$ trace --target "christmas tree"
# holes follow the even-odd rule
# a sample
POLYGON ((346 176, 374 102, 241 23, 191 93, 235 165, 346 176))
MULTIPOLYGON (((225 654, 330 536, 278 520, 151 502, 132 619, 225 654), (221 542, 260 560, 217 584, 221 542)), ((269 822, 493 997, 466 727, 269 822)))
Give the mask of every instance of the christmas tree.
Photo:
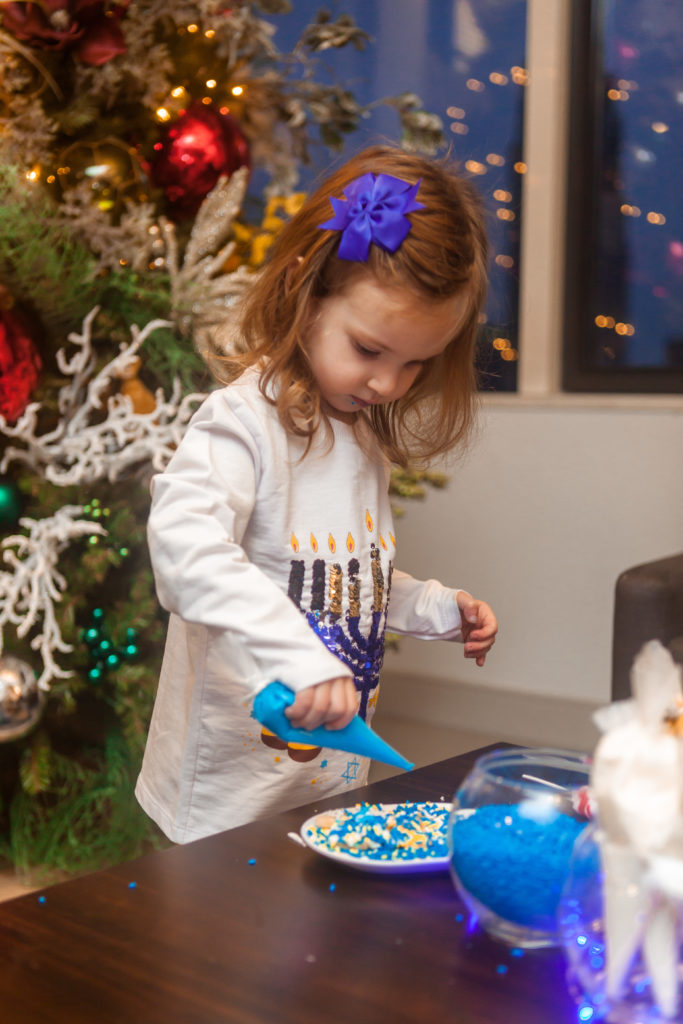
MULTIPOLYGON (((144 746, 166 627, 165 614, 156 601, 145 542, 150 476, 165 467, 201 397, 215 385, 207 364, 233 342, 229 330, 221 330, 282 225, 303 201, 297 190, 300 169, 321 153, 334 154, 365 112, 345 86, 316 78, 318 54, 348 45, 363 48, 369 40, 352 18, 319 12, 291 54, 278 53, 269 16, 288 12, 286 0, 133 3, 128 0, 47 0, 0 4, 0 432, 3 442, 0 476, 0 856, 26 875, 86 870, 134 856, 160 839, 131 794, 144 746)), ((404 146, 434 152, 441 143, 441 125, 412 94, 385 100, 397 109, 404 146)), ((424 476, 405 474, 396 484, 408 498, 419 493, 424 476)))

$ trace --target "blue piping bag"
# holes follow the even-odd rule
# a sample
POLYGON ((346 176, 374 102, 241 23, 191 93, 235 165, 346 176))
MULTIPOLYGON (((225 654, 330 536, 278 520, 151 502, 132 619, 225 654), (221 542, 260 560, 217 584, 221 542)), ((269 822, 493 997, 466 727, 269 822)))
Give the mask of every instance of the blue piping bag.
POLYGON ((311 730, 298 729, 292 726, 283 710, 294 702, 295 696, 292 690, 279 681, 273 681, 257 694, 254 700, 253 717, 286 742, 300 743, 340 750, 368 757, 381 762, 402 768, 407 771, 411 770, 414 766, 383 740, 358 716, 342 729, 332 730, 322 727, 311 730))

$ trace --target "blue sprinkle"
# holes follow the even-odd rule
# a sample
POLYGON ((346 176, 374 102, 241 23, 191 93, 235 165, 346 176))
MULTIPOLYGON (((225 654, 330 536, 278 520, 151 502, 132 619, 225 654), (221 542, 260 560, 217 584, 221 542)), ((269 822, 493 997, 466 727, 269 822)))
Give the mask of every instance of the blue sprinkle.
POLYGON ((594 1008, 588 1005, 584 1005, 579 1008, 578 1017, 579 1021, 583 1022, 587 1022, 593 1019, 594 1013, 594 1008))
POLYGON ((515 957, 520 958, 525 955, 524 954, 524 950, 519 948, 515 948, 510 951, 512 956, 515 957))
POLYGON ((452 823, 452 866, 463 889, 495 914, 508 921, 552 932, 556 930, 556 915, 562 887, 567 874, 574 840, 586 824, 560 812, 550 819, 531 817, 529 809, 507 804, 481 806, 471 815, 454 819, 452 823))
POLYGON ((46 901, 46 897, 43 895, 42 895, 38 897, 38 901, 40 904, 44 904, 46 901))
POLYGON ((257 863, 256 858, 250 858, 248 862, 248 864, 253 866, 254 865, 257 863))
POLYGON ((456 913, 455 919, 457 922, 461 922, 465 919, 462 913, 458 913, 457 915, 456 913))
MULTIPOLYGON (((448 805, 427 802, 416 804, 407 802, 395 805, 389 812, 380 805, 360 803, 338 814, 333 824, 311 826, 308 835, 316 844, 357 858, 396 861, 427 860, 431 858, 447 858, 447 828, 450 811, 448 805)), ((355 761, 348 766, 357 766, 359 762, 355 761)))
POLYGON ((328 763, 327 759, 326 759, 322 761, 321 762, 320 767, 323 768, 327 767, 328 763))
POLYGON ((496 973, 503 975, 507 973, 508 969, 507 965, 502 964, 498 964, 496 968, 496 973))
POLYGON ((128 888, 130 889, 134 889, 137 887, 137 883, 134 881, 132 881, 128 883, 128 888))
POLYGON ((336 885, 335 883, 331 883, 329 886, 329 890, 330 892, 334 892, 336 889, 336 885))

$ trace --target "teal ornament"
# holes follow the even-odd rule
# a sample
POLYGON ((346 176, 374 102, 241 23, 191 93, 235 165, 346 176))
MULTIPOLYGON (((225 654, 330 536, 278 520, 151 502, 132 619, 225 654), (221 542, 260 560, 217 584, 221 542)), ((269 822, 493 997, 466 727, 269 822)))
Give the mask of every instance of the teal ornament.
POLYGON ((5 478, 0 478, 0 524, 7 525, 11 525, 16 524, 22 512, 23 502, 19 490, 12 480, 5 478))
POLYGON ((88 678, 92 683, 97 684, 103 681, 109 671, 117 669, 123 661, 131 662, 139 656, 139 648, 136 642, 138 634, 134 628, 128 627, 125 633, 125 640, 119 644, 114 643, 106 626, 104 609, 97 607, 92 610, 91 617, 91 624, 88 628, 81 631, 81 640, 88 646, 90 665, 88 672, 88 678))

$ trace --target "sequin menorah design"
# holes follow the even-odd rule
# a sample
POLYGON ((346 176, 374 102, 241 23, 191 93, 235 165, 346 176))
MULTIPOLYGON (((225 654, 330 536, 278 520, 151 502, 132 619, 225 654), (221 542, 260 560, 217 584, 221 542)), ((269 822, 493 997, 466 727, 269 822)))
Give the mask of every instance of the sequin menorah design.
POLYGON ((356 687, 361 695, 359 714, 365 721, 369 694, 378 684, 384 653, 384 640, 387 606, 391 583, 391 562, 386 582, 380 562, 380 552, 373 543, 370 550, 373 587, 370 626, 367 636, 360 631, 360 595, 359 560, 352 556, 348 562, 345 574, 340 561, 328 565, 324 559, 314 559, 311 569, 310 608, 302 607, 302 598, 306 584, 306 564, 304 560, 291 560, 288 594, 328 649, 339 657, 353 673, 356 687), (343 593, 345 581, 348 597, 348 612, 343 615, 343 593))

